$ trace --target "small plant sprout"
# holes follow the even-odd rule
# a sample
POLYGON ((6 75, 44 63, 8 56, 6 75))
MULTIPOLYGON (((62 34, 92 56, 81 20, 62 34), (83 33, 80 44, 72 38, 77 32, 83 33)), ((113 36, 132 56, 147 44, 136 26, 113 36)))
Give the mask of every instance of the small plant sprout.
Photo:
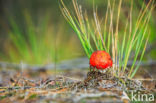
POLYGON ((104 70, 110 68, 108 67, 112 67, 113 62, 110 56, 107 52, 101 50, 93 52, 90 58, 90 67, 96 68, 96 69, 100 70, 104 70))
POLYGON ((64 0, 60 0, 61 2, 61 10, 65 18, 71 26, 76 33, 83 47, 86 54, 90 60, 90 65, 97 68, 98 69, 105 69, 108 67, 112 67, 111 72, 114 76, 118 77, 125 76, 126 73, 128 77, 129 78, 133 78, 138 70, 139 67, 144 55, 148 41, 149 36, 150 32, 148 28, 148 24, 151 16, 151 13, 154 7, 154 0, 149 0, 148 3, 142 2, 142 6, 138 13, 134 13, 139 15, 133 15, 133 4, 134 0, 130 0, 130 5, 126 7, 128 8, 126 12, 122 8, 122 0, 107 0, 107 7, 104 13, 105 13, 104 18, 100 19, 100 18, 97 13, 97 9, 93 8, 93 16, 88 15, 87 13, 80 4, 79 6, 76 0, 72 0, 73 6, 74 9, 68 9, 68 8, 63 1, 64 0), (128 62, 129 60, 133 60, 131 67, 127 67, 128 62), (71 11, 75 9, 75 12, 71 11), (138 61, 140 62, 135 62, 138 61))

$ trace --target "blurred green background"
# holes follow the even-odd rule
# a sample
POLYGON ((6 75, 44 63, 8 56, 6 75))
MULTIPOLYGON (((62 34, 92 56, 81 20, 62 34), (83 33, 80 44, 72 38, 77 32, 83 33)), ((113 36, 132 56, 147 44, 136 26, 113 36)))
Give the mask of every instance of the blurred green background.
MULTIPOLYGON (((59 62, 63 60, 69 60, 73 58, 84 57, 85 54, 77 37, 69 25, 64 18, 60 10, 59 4, 59 0, 0 0, 0 48, 0 61, 11 62, 18 63, 22 61, 28 64, 46 64, 55 62, 59 62)), ((147 47, 147 51, 145 54, 144 60, 156 60, 156 21, 156 9, 153 10, 151 19, 149 24, 151 33, 149 43, 147 47)), ((100 17, 104 16, 107 6, 106 0, 94 0, 94 4, 92 0, 78 0, 78 3, 82 5, 87 11, 89 16, 93 16, 93 4, 98 7, 98 13, 100 17)), ((122 6, 121 19, 121 23, 119 28, 121 33, 123 32, 122 25, 126 20, 126 16, 129 11, 130 0, 124 0, 122 6)), ((135 18, 139 12, 142 3, 147 3, 149 0, 137 0, 134 2, 133 15, 135 18)), ((72 0, 64 0, 68 7, 72 6, 72 0)))

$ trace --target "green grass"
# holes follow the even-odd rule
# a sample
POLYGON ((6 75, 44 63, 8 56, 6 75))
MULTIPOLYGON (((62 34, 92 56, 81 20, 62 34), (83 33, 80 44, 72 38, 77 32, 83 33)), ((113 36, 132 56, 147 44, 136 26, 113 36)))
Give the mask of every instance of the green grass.
POLYGON ((71 55, 74 54, 73 51, 77 51, 80 52, 80 49, 76 48, 75 49, 76 41, 74 37, 75 36, 68 36, 63 34, 68 32, 65 32, 63 27, 64 25, 62 21, 57 24, 52 23, 51 19, 52 17, 51 13, 45 13, 45 15, 37 18, 35 18, 35 22, 29 11, 25 10, 22 14, 24 14, 19 18, 23 21, 20 24, 17 19, 12 16, 8 16, 9 27, 6 31, 7 39, 5 43, 5 47, 3 49, 4 51, 0 53, 0 60, 3 61, 7 61, 16 63, 20 63, 21 61, 25 63, 32 64, 45 64, 54 62, 58 62, 65 59, 70 59, 78 56, 76 55, 71 55), (70 54, 70 55, 67 54, 71 53, 70 54))
POLYGON ((60 7, 63 14, 65 18, 71 26, 76 33, 83 47, 85 52, 88 57, 89 58, 94 51, 99 50, 104 50, 108 52, 112 57, 114 65, 113 64, 112 71, 113 75, 117 76, 121 76, 125 73, 127 66, 128 61, 129 61, 132 54, 134 55, 133 59, 133 63, 131 67, 129 68, 128 77, 130 78, 134 77, 134 76, 138 70, 141 61, 143 58, 146 48, 150 34, 148 27, 148 25, 151 15, 151 13, 154 7, 153 4, 153 0, 150 0, 148 4, 146 6, 144 2, 143 1, 142 6, 142 7, 137 17, 133 17, 134 0, 131 1, 131 4, 128 11, 129 13, 126 19, 122 25, 124 26, 120 27, 121 21, 122 21, 120 17, 122 9, 122 0, 119 0, 119 2, 115 1, 116 0, 112 1, 108 0, 107 3, 107 8, 105 12, 105 20, 99 19, 97 12, 97 10, 94 6, 93 14, 93 18, 89 17, 87 13, 80 4, 79 6, 76 0, 72 0, 73 4, 74 12, 74 14, 71 8, 70 9, 64 4, 63 0, 61 0, 60 7), (136 62, 138 59, 139 61, 138 65, 136 62))

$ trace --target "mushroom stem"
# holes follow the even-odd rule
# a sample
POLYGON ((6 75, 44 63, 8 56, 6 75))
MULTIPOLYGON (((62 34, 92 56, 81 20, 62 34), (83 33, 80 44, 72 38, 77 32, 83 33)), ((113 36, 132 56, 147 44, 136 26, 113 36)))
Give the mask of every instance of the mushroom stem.
POLYGON ((90 73, 92 71, 93 67, 91 65, 90 68, 90 73))

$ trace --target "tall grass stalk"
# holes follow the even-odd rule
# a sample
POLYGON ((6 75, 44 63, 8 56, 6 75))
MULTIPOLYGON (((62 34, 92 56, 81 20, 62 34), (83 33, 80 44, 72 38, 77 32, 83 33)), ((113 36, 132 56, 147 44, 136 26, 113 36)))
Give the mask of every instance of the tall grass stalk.
POLYGON ((147 5, 143 2, 142 7, 138 16, 138 18, 133 18, 133 5, 134 1, 132 0, 131 0, 131 4, 129 12, 129 14, 127 17, 126 21, 122 27, 122 31, 125 33, 121 33, 121 30, 119 30, 120 23, 121 19, 120 15, 122 12, 122 0, 118 2, 114 0, 112 1, 108 0, 107 3, 107 9, 105 15, 105 20, 101 22, 101 21, 98 16, 97 11, 94 7, 93 16, 93 18, 88 18, 87 13, 82 10, 82 6, 78 4, 76 0, 72 0, 73 5, 75 12, 75 13, 64 4, 63 0, 60 0, 60 7, 63 14, 65 18, 71 26, 76 33, 79 38, 87 56, 88 56, 89 59, 91 55, 94 51, 99 50, 104 50, 108 52, 112 57, 113 61, 113 67, 112 74, 116 76, 123 76, 126 72, 128 69, 128 77, 131 78, 135 75, 139 67, 141 61, 145 52, 148 40, 150 34, 148 30, 148 26, 149 20, 151 16, 151 13, 154 7, 153 4, 153 0, 150 0, 147 5), (133 63, 131 67, 127 69, 127 65, 130 58, 132 54, 134 54, 133 63), (115 11, 116 5, 114 4, 117 4, 117 13, 115 16, 115 11), (136 60, 140 60, 138 64, 136 64, 136 60), (116 19, 115 26, 114 28, 114 19, 116 19))

